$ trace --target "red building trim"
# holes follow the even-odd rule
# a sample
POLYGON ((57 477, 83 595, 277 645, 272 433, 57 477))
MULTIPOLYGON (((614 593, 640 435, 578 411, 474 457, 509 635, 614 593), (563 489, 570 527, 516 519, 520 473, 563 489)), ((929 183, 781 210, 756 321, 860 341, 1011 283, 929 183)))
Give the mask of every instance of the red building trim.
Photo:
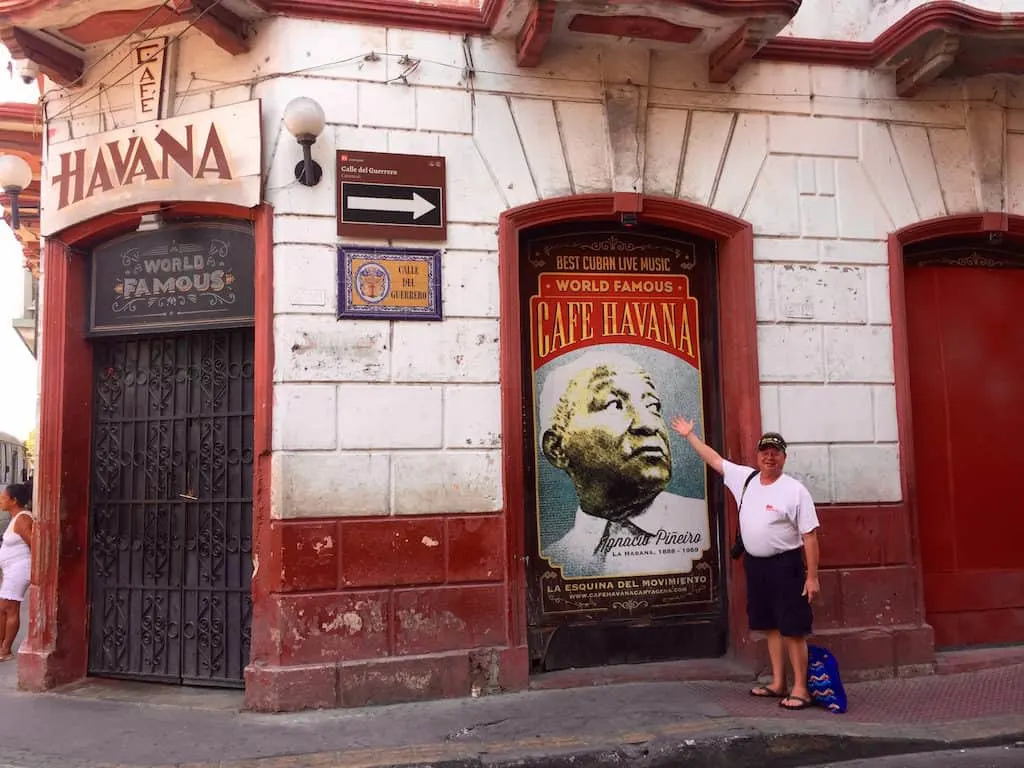
POLYGON ((0 41, 7 47, 12 59, 28 59, 37 65, 40 73, 61 85, 69 86, 81 78, 84 70, 84 63, 82 59, 27 30, 19 27, 9 26, 0 30, 0 41))
MULTIPOLYGON (((457 3, 425 5, 407 0, 257 0, 257 4, 270 14, 393 26, 398 19, 403 27, 425 28, 456 32, 488 33, 506 5, 506 0, 482 0, 479 6, 457 3)), ((683 0, 683 4, 708 13, 724 16, 780 16, 791 18, 799 10, 802 0, 683 0)), ((24 22, 40 12, 71 6, 70 0, 0 0, 0 17, 16 22, 24 22)))
MULTIPOLYGON (((761 42, 759 35, 744 32, 737 44, 718 52, 742 63, 747 55, 763 60, 864 68, 881 67, 934 31, 943 31, 954 37, 1020 37, 1024 32, 1024 14, 984 11, 954 0, 936 0, 909 11, 872 41, 859 41, 783 36, 761 42)), ((259 0, 259 4, 268 14, 392 27, 399 18, 401 27, 465 34, 489 35, 505 9, 508 0, 482 0, 479 6, 455 3, 426 5, 408 0, 259 0)), ((801 7, 801 0, 680 0, 684 6, 724 18, 746 18, 748 23, 763 19, 791 19, 801 7)), ((0 16, 10 24, 31 24, 38 14, 69 6, 68 0, 0 0, 0 16)), ((101 34, 96 23, 119 13, 121 25, 133 14, 151 12, 113 9, 96 14, 64 30, 91 40, 101 34)), ((233 53, 245 49, 245 43, 230 24, 213 30, 215 42, 233 53)), ((536 57, 546 35, 541 33, 518 55, 527 62, 536 57)), ((53 70, 56 62, 39 53, 35 41, 26 55, 53 70)), ((999 71, 1019 71, 1020 58, 991 63, 999 71)), ((716 79, 726 78, 734 67, 719 64, 715 68, 716 79)), ((76 65, 61 64, 55 68, 68 77, 76 65)), ((4 31, 10 41, 16 30, 9 26, 4 31)), ((536 10, 527 26, 536 29, 536 10)), ((18 31, 24 36, 31 34, 26 30, 18 31)))
POLYGON ((246 21, 221 6, 212 7, 210 0, 179 0, 174 8, 163 6, 125 10, 107 10, 101 11, 60 30, 63 35, 84 46, 145 30, 154 29, 183 21, 191 22, 216 45, 233 56, 249 50, 249 38, 245 35, 246 21))
POLYGON ((267 203, 255 209, 254 231, 256 259, 254 277, 255 284, 254 393, 254 436, 253 541, 256 558, 252 583, 253 612, 250 646, 252 663, 270 656, 270 639, 276 626, 276 613, 268 609, 270 594, 275 587, 271 521, 271 466, 274 348, 273 325, 273 208, 267 203), (263 568, 259 567, 261 557, 267 560, 263 568))
POLYGON ((702 28, 674 23, 664 19, 640 15, 625 15, 609 16, 586 14, 578 14, 573 16, 568 25, 569 30, 576 32, 617 37, 629 37, 635 39, 644 39, 670 43, 689 44, 699 37, 703 32, 702 28))
POLYGON ((976 34, 1018 36, 1024 31, 1024 13, 1005 13, 986 11, 952 0, 937 0, 909 11, 872 41, 851 41, 781 36, 767 41, 755 55, 755 59, 862 68, 874 68, 929 33, 939 30, 962 34, 976 34))
MULTIPOLYGON (((749 223, 717 211, 677 199, 631 194, 590 194, 546 200, 506 211, 499 221, 500 344, 500 374, 502 398, 503 487, 507 546, 509 610, 509 635, 520 676, 526 676, 528 670, 525 554, 525 501, 523 491, 524 462, 522 412, 521 316, 519 304, 519 235, 532 228, 557 223, 618 220, 622 213, 637 213, 640 222, 669 227, 714 240, 718 243, 719 273, 720 338, 730 340, 720 348, 724 406, 724 454, 739 458, 750 457, 761 427, 753 257, 753 229, 749 223)), ((728 568, 731 587, 729 613, 732 652, 745 656, 749 651, 740 563, 731 560, 728 568)), ((727 541, 735 534, 736 514, 726 514, 727 541)))
POLYGON ((0 122, 11 120, 34 124, 38 129, 41 135, 42 125, 42 114, 40 105, 35 103, 5 103, 0 105, 0 122))
POLYGON ((174 11, 164 6, 147 8, 110 10, 101 11, 71 25, 60 28, 60 33, 84 46, 90 45, 119 36, 128 35, 136 31, 144 31, 180 22, 181 18, 174 11))
POLYGON ((259 4, 270 14, 377 25, 391 27, 401 18, 401 27, 428 29, 458 33, 485 34, 490 32, 504 4, 503 0, 483 0, 479 7, 469 4, 427 5, 405 0, 259 0, 259 4))
MULTIPOLYGON (((19 230, 14 233, 21 244, 26 268, 38 277, 40 255, 39 224, 40 175, 42 144, 42 118, 40 104, 9 103, 0 105, 0 153, 17 155, 23 158, 32 169, 33 180, 28 188, 22 191, 19 199, 22 210, 19 230)), ((5 209, 2 216, 10 223, 10 212, 5 209)))
POLYGON ((554 0, 537 0, 537 4, 531 11, 516 40, 516 64, 521 67, 534 67, 538 65, 551 36, 553 29, 555 13, 555 5, 554 0))
POLYGON ((87 641, 86 575, 87 569, 87 515, 89 468, 80 458, 88 455, 91 430, 91 351, 81 332, 86 315, 85 302, 86 270, 84 260, 73 256, 69 247, 56 239, 47 240, 43 260, 46 277, 43 286, 42 338, 47 340, 42 347, 41 368, 39 450, 35 479, 37 489, 34 512, 32 575, 29 597, 31 617, 28 634, 19 654, 19 685, 30 690, 41 690, 82 676, 85 672, 87 641))
MULTIPOLYGON (((415 26, 443 29, 450 31, 478 31, 489 32, 506 4, 506 0, 484 0, 479 8, 434 5, 430 7, 421 6, 408 0, 258 0, 269 13, 347 21, 356 21, 393 26, 396 17, 403 18, 402 26, 415 26), (455 26, 460 23, 475 25, 475 30, 455 26)), ((792 18, 800 8, 802 0, 681 0, 681 4, 707 13, 727 17, 749 16, 753 17, 776 16, 792 18)), ((40 2, 40 0, 21 0, 25 2, 40 2)))
MULTIPOLYGON (((83 252, 95 244, 136 228, 141 214, 153 211, 152 205, 109 213, 68 229, 47 239, 43 264, 42 350, 40 396, 39 454, 35 482, 37 489, 31 594, 31 618, 27 638, 19 654, 19 684, 28 690, 44 690, 86 675, 88 642, 88 520, 90 463, 81 459, 90 455, 92 389, 92 349, 85 337, 88 276, 83 252)), ((254 451, 256 458, 253 500, 254 541, 262 543, 270 516, 269 471, 273 363, 272 208, 267 204, 251 210, 224 204, 191 203, 174 205, 162 211, 168 220, 196 216, 252 220, 255 224, 255 279, 256 283, 254 451)), ((254 579, 254 597, 261 595, 261 579, 254 579)), ((254 634, 253 658, 258 658, 254 634)))

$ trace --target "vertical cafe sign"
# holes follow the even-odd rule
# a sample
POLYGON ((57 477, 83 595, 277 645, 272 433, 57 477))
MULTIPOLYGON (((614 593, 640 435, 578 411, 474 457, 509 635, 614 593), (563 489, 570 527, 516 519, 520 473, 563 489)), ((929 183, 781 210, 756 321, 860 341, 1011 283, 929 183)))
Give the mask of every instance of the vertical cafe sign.
POLYGON ((141 122, 160 118, 161 112, 166 56, 168 37, 146 38, 132 50, 133 78, 133 89, 137 119, 141 122))
POLYGON ((717 590, 704 464, 669 429, 668 420, 678 413, 703 421, 698 300, 693 294, 688 273, 697 263, 693 246, 675 241, 617 235, 588 234, 554 239, 532 250, 523 288, 528 294, 530 375, 533 391, 537 542, 540 557, 540 606, 543 614, 635 615, 634 611, 707 607, 717 590))

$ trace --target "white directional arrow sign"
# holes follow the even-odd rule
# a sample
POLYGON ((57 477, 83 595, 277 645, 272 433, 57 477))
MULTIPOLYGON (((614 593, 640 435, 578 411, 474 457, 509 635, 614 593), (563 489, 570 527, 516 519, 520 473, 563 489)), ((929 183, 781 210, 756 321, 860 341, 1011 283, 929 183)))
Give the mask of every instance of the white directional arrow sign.
POLYGON ((414 221, 434 210, 437 206, 413 191, 410 199, 366 197, 348 197, 346 202, 349 209, 354 210, 360 210, 404 213, 411 213, 414 221))
POLYGON ((370 237, 386 239, 405 239, 443 241, 447 239, 445 157, 368 152, 340 149, 337 153, 337 177, 336 197, 337 235, 344 237, 370 237))

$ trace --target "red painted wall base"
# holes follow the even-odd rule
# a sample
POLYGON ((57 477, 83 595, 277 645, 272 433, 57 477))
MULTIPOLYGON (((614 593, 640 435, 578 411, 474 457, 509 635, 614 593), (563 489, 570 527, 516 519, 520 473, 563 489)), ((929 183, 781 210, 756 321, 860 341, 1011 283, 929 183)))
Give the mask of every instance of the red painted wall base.
POLYGON ((250 708, 267 711, 390 703, 522 689, 527 683, 526 650, 512 646, 508 634, 504 516, 484 514, 398 518, 349 518, 273 521, 264 553, 272 579, 253 626, 253 641, 259 633, 261 650, 246 671, 246 701, 250 708))
POLYGON ((246 672, 246 707, 255 711, 278 712, 320 708, 369 706, 485 695, 522 690, 529 686, 527 648, 480 648, 469 651, 458 651, 426 655, 283 667, 251 666, 246 672))
POLYGON ((38 650, 26 648, 21 648, 18 657, 18 667, 19 687, 25 690, 40 692, 51 689, 65 682, 70 682, 83 676, 83 671, 67 669, 65 665, 60 664, 52 650, 38 650))
POLYGON ((897 503, 872 505, 824 505, 819 508, 821 555, 820 581, 822 593, 815 607, 815 635, 811 641, 831 648, 850 679, 866 679, 933 671, 935 660, 932 628, 925 623, 907 504, 897 503))
MULTIPOLYGON (((457 515, 444 517, 275 521, 270 526, 272 572, 280 576, 259 611, 272 629, 262 634, 269 646, 246 671, 246 704, 253 710, 277 712, 316 708, 351 707, 499 693, 526 689, 531 682, 527 649, 508 634, 506 588, 502 578, 510 565, 503 548, 505 515, 457 515)), ((932 630, 922 619, 906 509, 905 504, 821 506, 822 594, 816 608, 814 641, 833 649, 850 679, 870 679, 933 671, 935 661, 932 630)), ((763 641, 749 635, 741 618, 731 633, 745 642, 733 643, 729 654, 753 675, 767 664, 763 641)), ((575 672, 575 683, 597 684, 609 674, 604 668, 575 672)), ((734 594, 730 613, 743 613, 743 596, 734 594)), ((644 679, 642 668, 631 672, 633 679, 644 679)))

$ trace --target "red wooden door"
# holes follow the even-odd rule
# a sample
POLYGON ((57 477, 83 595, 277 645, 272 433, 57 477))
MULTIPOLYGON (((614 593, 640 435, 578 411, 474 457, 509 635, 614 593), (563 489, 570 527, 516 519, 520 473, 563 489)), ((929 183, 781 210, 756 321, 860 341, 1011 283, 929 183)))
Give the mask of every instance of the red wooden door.
POLYGON ((934 626, 938 647, 1024 642, 1024 496, 1020 493, 1024 470, 1024 283, 1024 269, 1004 268, 1016 262, 961 250, 958 261, 926 259, 906 270, 907 314, 916 492, 927 620, 934 626), (989 267, 955 265, 980 261, 989 267))

